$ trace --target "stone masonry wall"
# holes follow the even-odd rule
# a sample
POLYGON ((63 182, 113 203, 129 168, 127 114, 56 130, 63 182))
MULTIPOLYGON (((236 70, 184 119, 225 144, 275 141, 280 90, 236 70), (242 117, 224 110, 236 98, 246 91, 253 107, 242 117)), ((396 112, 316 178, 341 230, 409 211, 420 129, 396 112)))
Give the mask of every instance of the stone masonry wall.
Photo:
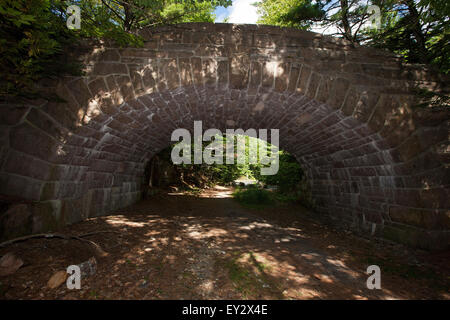
POLYGON ((192 128, 194 120, 202 120, 204 129, 211 128, 276 128, 280 129, 280 147, 294 154, 306 169, 320 213, 328 215, 339 224, 373 235, 425 248, 446 248, 450 243, 449 148, 448 112, 435 113, 413 109, 415 85, 441 91, 443 80, 420 66, 405 65, 393 54, 362 47, 353 48, 344 40, 303 31, 266 26, 196 23, 143 30, 144 48, 119 48, 109 43, 90 45, 79 53, 86 66, 86 76, 43 81, 41 91, 60 96, 65 102, 43 99, 18 102, 3 100, 0 106, 0 195, 27 199, 29 210, 18 204, 0 218, 5 237, 18 234, 47 231, 132 204, 139 199, 145 162, 169 144, 172 131, 178 127, 192 128))

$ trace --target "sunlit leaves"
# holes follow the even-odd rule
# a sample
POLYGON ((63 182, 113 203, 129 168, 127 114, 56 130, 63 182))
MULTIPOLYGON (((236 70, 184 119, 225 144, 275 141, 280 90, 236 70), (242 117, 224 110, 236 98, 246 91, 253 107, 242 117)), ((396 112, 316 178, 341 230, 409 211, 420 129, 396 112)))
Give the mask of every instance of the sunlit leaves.
POLYGON ((282 26, 293 27, 304 29, 309 28, 313 22, 309 19, 305 19, 298 16, 301 15, 311 17, 311 16, 316 17, 321 15, 321 13, 316 7, 310 6, 310 1, 306 0, 299 1, 297 0, 264 0, 256 4, 257 10, 261 17, 258 21, 258 23, 262 24, 282 26), (308 6, 308 10, 303 10, 308 6))
POLYGON ((76 44, 78 39, 83 38, 106 39, 113 40, 118 46, 143 46, 143 41, 137 34, 138 29, 160 25, 183 22, 214 22, 214 16, 213 12, 216 6, 227 6, 231 4, 231 0, 190 0, 186 1, 174 0, 20 0, 1 0, 0 8, 0 94, 16 94, 30 92, 37 80, 47 76, 62 75, 79 71, 74 63, 66 61, 63 52, 69 46, 76 44), (68 16, 66 10, 69 5, 76 5, 80 7, 81 17, 81 30, 69 30, 66 24, 68 16))
POLYGON ((63 72, 59 69, 59 65, 53 59, 55 55, 59 54, 66 43, 70 42, 73 37, 65 26, 64 18, 56 14, 57 6, 61 5, 61 1, 33 0, 5 0, 0 3, 0 18, 2 22, 0 26, 0 94, 14 94, 32 85, 39 76, 63 72), (48 61, 54 62, 47 65, 48 61))

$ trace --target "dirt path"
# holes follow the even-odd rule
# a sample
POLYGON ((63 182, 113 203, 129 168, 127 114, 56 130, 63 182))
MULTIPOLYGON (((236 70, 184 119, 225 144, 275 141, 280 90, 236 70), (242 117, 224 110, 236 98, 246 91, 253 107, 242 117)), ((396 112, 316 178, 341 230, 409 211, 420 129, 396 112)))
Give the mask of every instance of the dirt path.
POLYGON ((0 298, 5 299, 414 299, 449 299, 449 252, 431 254, 426 252, 406 250, 402 246, 371 242, 318 223, 313 214, 300 207, 293 206, 271 207, 260 210, 244 208, 230 197, 231 189, 218 187, 196 196, 173 193, 159 195, 105 217, 93 218, 60 231, 70 234, 109 230, 119 232, 93 235, 87 239, 97 242, 109 255, 105 257, 97 257, 98 264, 96 274, 82 279, 81 290, 68 290, 64 284, 55 289, 46 288, 47 280, 56 272, 89 259, 94 254, 88 244, 74 240, 34 239, 0 249, 0 256, 11 251, 26 262, 14 275, 0 278, 0 298), (369 290, 366 286, 366 267, 373 264, 381 267, 381 290, 369 290))

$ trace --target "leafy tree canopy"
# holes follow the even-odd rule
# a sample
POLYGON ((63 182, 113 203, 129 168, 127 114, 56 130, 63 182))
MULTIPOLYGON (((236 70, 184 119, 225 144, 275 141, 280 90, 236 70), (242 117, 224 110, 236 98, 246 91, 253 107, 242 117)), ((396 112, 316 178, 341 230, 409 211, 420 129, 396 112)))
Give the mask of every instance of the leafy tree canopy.
POLYGON ((0 70, 0 95, 28 95, 33 92, 32 87, 35 82, 41 78, 54 75, 73 74, 79 72, 80 68, 72 63, 65 61, 64 52, 80 38, 111 39, 123 46, 142 46, 142 41, 136 34, 137 30, 145 27, 184 22, 213 22, 215 18, 213 12, 217 6, 229 6, 232 0, 224 0, 105 0, 1 0, 0 5, 0 70), (68 30, 66 23, 70 15, 66 13, 69 5, 77 5, 81 10, 81 30, 68 30))
POLYGON ((330 32, 335 35, 343 37, 353 43, 364 44, 387 49, 403 56, 407 62, 428 64, 433 66, 441 72, 448 73, 450 61, 450 50, 448 45, 450 41, 450 2, 446 0, 264 0, 255 4, 261 16, 259 23, 298 28, 310 30, 314 27, 330 32), (370 5, 376 5, 380 10, 379 28, 373 27, 373 11, 369 11, 370 5))

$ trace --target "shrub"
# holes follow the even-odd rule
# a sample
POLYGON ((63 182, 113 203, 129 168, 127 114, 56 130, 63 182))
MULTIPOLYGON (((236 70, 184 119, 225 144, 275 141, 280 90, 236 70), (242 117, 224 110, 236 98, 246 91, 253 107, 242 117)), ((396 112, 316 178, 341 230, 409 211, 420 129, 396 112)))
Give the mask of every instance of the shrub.
POLYGON ((294 191, 296 187, 299 183, 303 176, 303 172, 300 164, 296 161, 295 157, 284 151, 279 151, 279 169, 276 175, 269 175, 265 176, 260 174, 259 168, 255 168, 258 170, 254 170, 255 177, 260 181, 264 183, 270 185, 277 185, 281 193, 288 193, 294 191))
POLYGON ((74 41, 75 37, 66 26, 62 13, 61 1, 35 0, 5 0, 0 2, 0 45, 0 94, 10 94, 27 93, 35 81, 43 77, 63 74, 75 71, 64 60, 63 48, 74 41))
POLYGON ((269 191, 252 186, 248 188, 238 188, 233 194, 234 198, 241 203, 247 205, 255 206, 264 205, 271 203, 271 196, 269 191))

